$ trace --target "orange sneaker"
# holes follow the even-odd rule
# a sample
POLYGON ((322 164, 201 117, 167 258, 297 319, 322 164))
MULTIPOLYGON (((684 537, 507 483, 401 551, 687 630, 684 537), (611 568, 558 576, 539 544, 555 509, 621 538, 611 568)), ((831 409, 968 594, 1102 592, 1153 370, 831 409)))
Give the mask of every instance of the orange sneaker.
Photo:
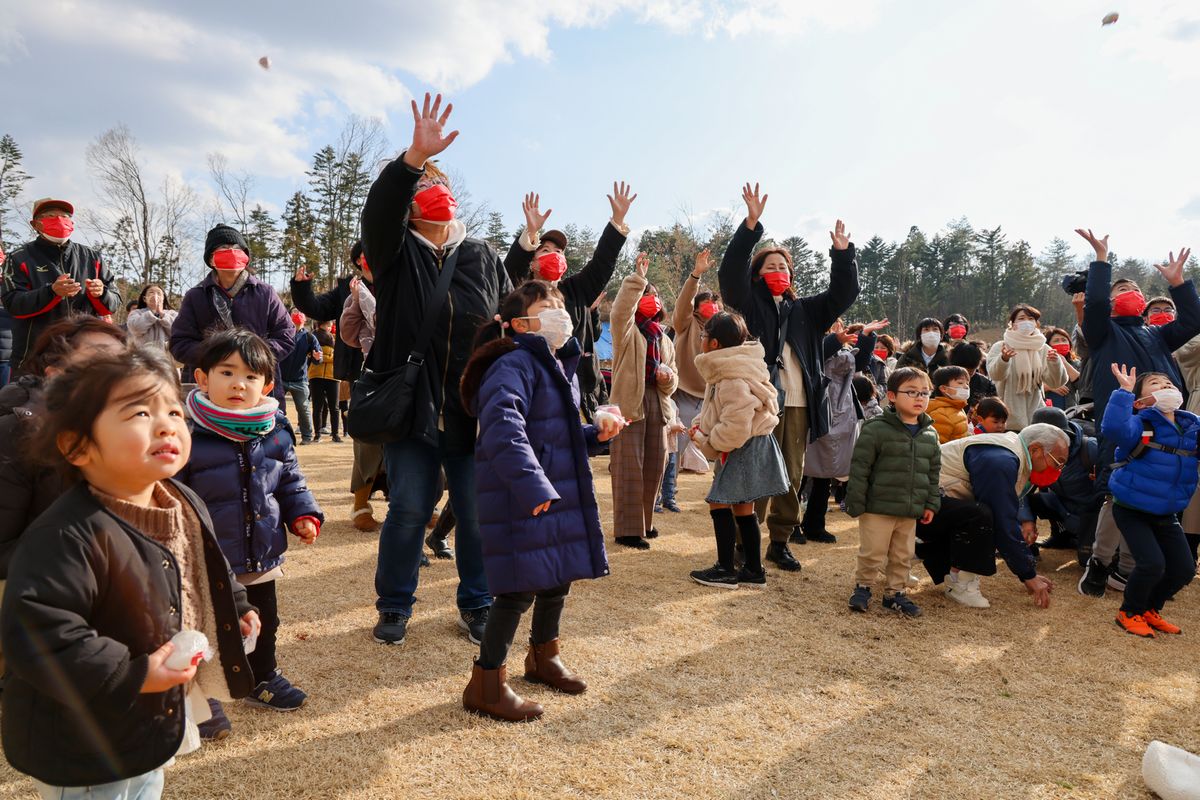
POLYGON ((1181 628, 1165 620, 1158 611, 1151 609, 1146 611, 1143 615, 1145 622, 1153 629, 1157 631, 1169 634, 1182 634, 1181 628))
POLYGON ((1149 638, 1155 638, 1155 633, 1147 623, 1146 619, 1141 614, 1127 615, 1124 611, 1119 611, 1116 617, 1116 623, 1128 633, 1149 638))

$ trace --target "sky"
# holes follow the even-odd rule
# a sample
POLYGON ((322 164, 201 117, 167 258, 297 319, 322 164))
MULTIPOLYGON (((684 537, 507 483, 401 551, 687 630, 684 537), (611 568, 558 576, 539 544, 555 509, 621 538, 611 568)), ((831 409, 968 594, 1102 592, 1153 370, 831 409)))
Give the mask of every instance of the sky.
POLYGON ((94 137, 122 122, 133 132, 153 184, 170 174, 212 195, 205 159, 214 152, 257 177, 254 198, 276 212, 305 181, 304 171, 316 149, 336 140, 349 114, 382 118, 393 153, 411 137, 410 97, 442 90, 456 105, 450 123, 462 133, 441 161, 463 177, 473 197, 502 212, 510 228, 521 223, 520 197, 535 189, 554 212, 548 224, 604 225, 613 180, 627 180, 639 194, 627 220, 637 230, 690 218, 701 229, 715 211, 742 213, 740 186, 759 181, 770 196, 763 219, 769 234, 823 242, 839 216, 860 244, 873 234, 900 240, 914 224, 929 233, 964 215, 978 228, 1004 227, 1011 239, 1027 239, 1038 252, 1055 236, 1069 238, 1081 256, 1088 247, 1071 232, 1080 226, 1111 234, 1112 251, 1157 262, 1186 244, 1200 248, 1200 104, 1200 3, 1177 0, 972 0, 438 0, 434 2, 277 0, 137 3, 120 0, 0 0, 0 132, 15 136, 32 176, 24 198, 63 194, 84 208, 95 196, 83 154, 94 137), (1101 27, 1102 16, 1120 11, 1117 24, 1101 27))

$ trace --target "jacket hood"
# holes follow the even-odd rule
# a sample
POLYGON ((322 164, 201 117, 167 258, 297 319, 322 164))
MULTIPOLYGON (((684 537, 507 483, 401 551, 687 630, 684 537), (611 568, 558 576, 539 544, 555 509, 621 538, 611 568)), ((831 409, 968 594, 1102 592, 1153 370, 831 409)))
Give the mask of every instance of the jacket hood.
MULTIPOLYGON (((459 246, 467 237, 467 231, 464 223, 457 219, 454 219, 450 221, 448 238, 442 248, 446 250, 451 250, 459 246)), ((437 246, 410 226, 407 232, 423 245, 433 251, 439 250, 437 246)))
POLYGON ((6 415, 14 413, 14 409, 21 407, 27 407, 32 403, 39 403, 43 379, 29 375, 23 375, 0 389, 0 415, 6 415))
POLYGON ((695 365, 702 378, 709 384, 728 379, 741 379, 769 383, 770 375, 765 362, 765 350, 760 342, 753 341, 734 347, 728 347, 700 354, 695 357, 695 365))

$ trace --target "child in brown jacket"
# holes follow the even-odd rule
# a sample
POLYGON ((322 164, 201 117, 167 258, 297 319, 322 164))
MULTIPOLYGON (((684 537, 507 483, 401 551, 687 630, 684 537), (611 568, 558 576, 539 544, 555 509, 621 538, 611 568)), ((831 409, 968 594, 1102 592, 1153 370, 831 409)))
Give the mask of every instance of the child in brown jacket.
POLYGON ((969 419, 965 410, 970 396, 970 374, 961 366, 944 366, 935 370, 932 377, 933 394, 926 412, 932 417, 941 445, 970 435, 969 419))

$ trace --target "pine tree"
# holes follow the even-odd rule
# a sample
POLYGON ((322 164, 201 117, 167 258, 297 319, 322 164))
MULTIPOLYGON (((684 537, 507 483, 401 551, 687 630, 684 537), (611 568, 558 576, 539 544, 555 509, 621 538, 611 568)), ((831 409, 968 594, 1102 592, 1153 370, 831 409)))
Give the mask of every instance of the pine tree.
POLYGON ((5 134, 0 140, 0 245, 6 253, 18 245, 20 237, 18 231, 22 217, 18 208, 19 199, 24 185, 31 178, 22 167, 23 154, 12 135, 5 134))
POLYGON ((308 198, 304 193, 297 191, 288 201, 281 219, 283 227, 279 248, 279 260, 282 267, 289 275, 302 265, 307 266, 310 270, 315 268, 322 256, 316 233, 318 222, 313 214, 308 198))
POLYGON ((252 263, 256 265, 257 274, 261 280, 274 285, 279 261, 280 235, 274 219, 268 211, 260 205, 256 205, 248 214, 248 228, 246 232, 246 238, 251 254, 252 263))
POLYGON ((493 211, 488 214, 487 226, 482 238, 490 243, 497 252, 502 255, 506 253, 512 242, 505 226, 503 216, 500 212, 493 211))

